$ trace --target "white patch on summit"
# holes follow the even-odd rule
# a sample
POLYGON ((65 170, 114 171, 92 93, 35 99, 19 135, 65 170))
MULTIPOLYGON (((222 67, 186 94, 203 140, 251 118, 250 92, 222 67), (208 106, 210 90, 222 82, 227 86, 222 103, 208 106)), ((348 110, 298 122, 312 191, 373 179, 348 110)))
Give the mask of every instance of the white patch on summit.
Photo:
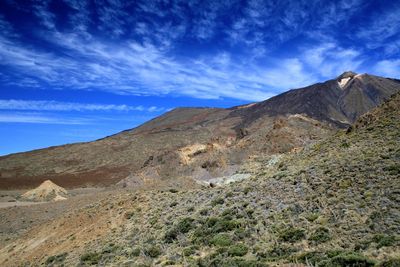
POLYGON ((346 77, 348 78, 342 78, 342 79, 338 81, 339 86, 343 89, 349 81, 350 79, 351 81, 351 77, 346 77))

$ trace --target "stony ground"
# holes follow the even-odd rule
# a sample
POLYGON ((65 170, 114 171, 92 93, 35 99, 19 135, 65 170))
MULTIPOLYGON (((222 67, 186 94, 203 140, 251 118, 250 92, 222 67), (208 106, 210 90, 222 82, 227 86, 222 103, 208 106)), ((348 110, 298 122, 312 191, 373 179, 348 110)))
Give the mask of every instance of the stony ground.
POLYGON ((400 94, 388 103, 361 118, 352 129, 341 131, 331 137, 300 152, 277 156, 260 156, 248 162, 243 171, 253 173, 252 177, 244 181, 221 187, 188 190, 170 189, 137 192, 125 191, 106 192, 91 202, 43 221, 31 230, 11 238, 0 247, 0 266, 88 266, 92 265, 105 266, 271 266, 290 264, 309 266, 400 266, 400 94))

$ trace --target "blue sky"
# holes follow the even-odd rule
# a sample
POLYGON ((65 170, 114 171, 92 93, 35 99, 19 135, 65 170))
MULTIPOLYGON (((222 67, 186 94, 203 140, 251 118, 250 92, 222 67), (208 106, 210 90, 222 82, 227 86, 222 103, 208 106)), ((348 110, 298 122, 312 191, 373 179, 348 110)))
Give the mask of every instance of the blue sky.
POLYGON ((263 100, 287 90, 334 78, 346 70, 400 78, 400 1, 363 1, 359 0, 327 1, 300 0, 296 1, 205 1, 183 0, 136 1, 101 0, 97 1, 81 0, 25 1, 1 0, 0 5, 0 155, 66 143, 94 140, 136 126, 177 106, 208 106, 225 107, 263 100))

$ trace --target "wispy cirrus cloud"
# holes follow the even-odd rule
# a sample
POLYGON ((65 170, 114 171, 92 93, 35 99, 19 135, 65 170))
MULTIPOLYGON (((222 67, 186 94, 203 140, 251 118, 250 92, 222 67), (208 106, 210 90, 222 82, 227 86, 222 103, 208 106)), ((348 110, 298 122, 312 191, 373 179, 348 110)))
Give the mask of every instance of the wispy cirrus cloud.
POLYGON ((42 124, 50 124, 73 125, 84 125, 93 123, 93 121, 89 119, 85 118, 62 118, 58 116, 52 116, 48 114, 34 113, 18 113, 0 113, 0 123, 19 123, 42 124))
POLYGON ((380 75, 388 77, 395 77, 400 78, 400 59, 395 59, 391 60, 384 60, 377 62, 374 68, 375 72, 380 75))
MULTIPOLYGON (((138 95, 186 96, 209 99, 232 98, 249 101, 263 100, 289 88, 297 87, 335 76, 346 70, 357 70, 364 61, 363 48, 346 45, 342 45, 335 30, 348 22, 356 11, 367 4, 363 0, 345 0, 326 3, 318 1, 262 1, 256 0, 242 1, 209 1, 200 7, 198 1, 140 1, 130 2, 114 0, 96 2, 91 4, 87 1, 64 0, 69 7, 64 21, 51 8, 47 1, 34 4, 34 11, 42 28, 32 32, 44 46, 37 46, 35 42, 29 43, 14 35, 18 33, 0 17, 0 27, 7 27, 7 34, 0 34, 0 80, 3 85, 52 89, 100 90, 117 94, 138 95), (295 53, 289 54, 284 51, 273 55, 275 48, 300 36, 307 36, 307 42, 296 45, 295 53), (192 50, 192 42, 201 48, 192 50), (326 29, 333 29, 333 35, 326 29)), ((390 29, 385 31, 391 34, 376 33, 385 36, 391 36, 397 31, 395 11, 388 11, 387 21, 390 29)), ((383 25, 372 23, 365 34, 369 36, 383 25)), ((390 50, 396 51, 397 43, 390 42, 390 50)), ((357 32, 358 38, 364 38, 364 34, 357 32)), ((350 35, 343 32, 343 37, 350 35)))
POLYGON ((62 102, 55 101, 21 100, 16 100, 12 99, 10 100, 0 100, 0 110, 20 110, 43 111, 120 111, 124 112, 133 111, 158 112, 168 110, 165 108, 153 106, 149 107, 137 106, 122 105, 106 104, 88 104, 84 103, 62 102))
POLYGON ((271 96, 272 92, 267 91, 268 82, 263 81, 262 76, 263 71, 258 71, 242 64, 233 65, 228 69, 222 69, 218 65, 199 59, 194 60, 189 59, 184 63, 176 60, 154 46, 150 44, 141 44, 131 41, 117 46, 104 44, 95 40, 89 41, 81 39, 74 35, 56 33, 50 41, 69 50, 70 57, 62 57, 28 48, 5 39, 1 39, 0 55, 3 59, 2 64, 28 76, 33 77, 55 88, 96 89, 121 94, 144 95, 164 95, 168 94, 185 95, 201 98, 212 98, 227 97, 251 100, 260 100, 271 96), (259 74, 257 82, 248 78, 259 74))
POLYGON ((354 49, 350 48, 345 48, 341 47, 336 43, 329 42, 305 48, 301 56, 303 61, 310 66, 315 70, 319 70, 321 75, 324 77, 330 77, 332 78, 341 73, 348 70, 357 71, 359 67, 363 61, 362 53, 354 49))
POLYGON ((388 9, 383 12, 376 11, 371 18, 374 18, 366 22, 365 25, 356 32, 356 36, 365 42, 366 46, 370 49, 382 49, 385 54, 389 56, 397 55, 400 51, 400 4, 395 1, 388 4, 388 9), (375 18, 379 17, 379 19, 375 18))

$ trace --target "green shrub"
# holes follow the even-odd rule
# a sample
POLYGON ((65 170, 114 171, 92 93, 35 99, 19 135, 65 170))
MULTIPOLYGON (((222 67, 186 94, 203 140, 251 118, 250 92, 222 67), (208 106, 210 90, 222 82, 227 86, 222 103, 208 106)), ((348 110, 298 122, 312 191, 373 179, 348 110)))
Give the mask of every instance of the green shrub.
POLYGON ((176 189, 174 188, 173 188, 169 190, 169 192, 174 193, 180 192, 176 189))
POLYGON ((125 213, 125 218, 129 220, 130 219, 134 216, 134 211, 130 211, 125 213))
POLYGON ((382 234, 378 234, 374 236, 373 239, 374 242, 377 243, 377 248, 379 248, 387 246, 392 246, 394 245, 396 240, 395 236, 393 236, 382 234))
POLYGON ((195 211, 195 208, 194 207, 190 207, 186 210, 189 212, 191 212, 195 211))
POLYGON ((262 267, 267 266, 267 265, 259 261, 243 259, 244 258, 232 257, 227 257, 225 254, 221 253, 215 253, 206 257, 198 259, 197 264, 195 264, 195 266, 204 267, 210 267, 208 266, 217 267, 262 267))
POLYGON ((182 251, 184 256, 190 256, 194 254, 198 248, 197 246, 192 246, 188 247, 185 247, 182 251))
POLYGON ((276 260, 284 258, 289 258, 291 254, 292 254, 297 251, 292 247, 284 244, 276 244, 272 247, 265 251, 261 251, 257 252, 257 255, 259 258, 271 260, 276 260))
POLYGON ((217 266, 228 267, 265 267, 268 266, 264 263, 259 262, 254 260, 248 260, 241 258, 227 258, 219 265, 217 266))
POLYGON ((209 228, 211 231, 212 232, 216 233, 223 232, 231 231, 235 229, 240 227, 241 225, 238 221, 229 219, 230 218, 223 218, 211 217, 209 218, 208 218, 205 224, 205 227, 209 228))
POLYGON ((320 252, 312 251, 314 252, 306 252, 299 255, 297 255, 294 257, 293 258, 294 262, 306 263, 311 264, 314 266, 319 266, 319 263, 330 259, 324 253, 320 252))
POLYGON ((243 193, 246 195, 253 190, 252 189, 251 187, 246 187, 245 189, 244 187, 243 193))
POLYGON ((231 218, 236 217, 237 213, 237 211, 233 209, 229 208, 230 209, 226 209, 222 212, 222 216, 226 218, 231 218))
POLYGON ((210 238, 212 238, 213 234, 227 232, 238 229, 241 227, 241 223, 235 220, 231 220, 223 217, 222 218, 214 217, 209 217, 204 223, 201 227, 197 228, 193 233, 192 238, 192 242, 199 243, 203 243, 207 244, 210 242, 210 238))
POLYGON ((234 193, 232 192, 227 192, 225 196, 227 198, 235 196, 234 195, 234 193))
POLYGON ((384 168, 384 170, 390 172, 388 173, 392 175, 396 175, 400 174, 400 164, 395 164, 384 168))
POLYGON ((331 239, 330 230, 324 227, 319 227, 321 228, 317 228, 311 235, 309 239, 310 240, 314 241, 316 243, 322 243, 327 241, 331 239))
POLYGON ((381 264, 378 265, 381 267, 396 267, 400 266, 400 258, 393 258, 391 259, 390 259, 381 263, 381 264))
POLYGON ((145 255, 150 257, 155 258, 161 255, 161 250, 158 246, 154 245, 148 247, 147 246, 144 250, 145 255))
POLYGON ((363 267, 374 266, 375 262, 369 259, 362 255, 351 252, 349 253, 344 253, 334 257, 329 261, 328 260, 327 266, 346 266, 363 267))
POLYGON ((176 228, 173 228, 169 230, 164 234, 164 241, 167 243, 171 243, 175 240, 176 240, 179 233, 176 228))
POLYGON ((117 249, 118 251, 119 247, 114 245, 113 243, 106 245, 103 249, 101 253, 101 254, 105 254, 114 253, 117 249))
POLYGON ((201 209, 199 213, 201 214, 199 215, 206 216, 208 213, 208 209, 203 209, 202 210, 201 209))
POLYGON ((52 265, 56 264, 60 264, 60 263, 64 262, 65 258, 67 257, 68 253, 63 253, 61 254, 60 254, 48 257, 45 263, 46 263, 46 265, 52 264, 52 265))
POLYGON ((350 147, 350 144, 345 141, 344 140, 341 144, 342 147, 346 148, 350 147))
POLYGON ((176 241, 177 237, 180 233, 184 234, 188 232, 192 229, 194 228, 194 223, 193 225, 194 219, 187 217, 188 218, 184 218, 177 223, 174 227, 166 232, 164 236, 164 239, 166 243, 172 243, 175 239, 176 241))
POLYGON ((213 245, 222 247, 226 246, 230 246, 232 243, 232 239, 229 235, 224 233, 222 233, 215 235, 210 241, 213 245))
POLYGON ((216 198, 212 200, 211 205, 214 206, 224 204, 224 199, 222 198, 216 198))
POLYGON ((305 230, 292 227, 290 227, 286 229, 279 233, 279 238, 281 241, 288 242, 293 242, 291 243, 304 239, 305 237, 305 230))
POLYGON ((319 215, 318 213, 309 213, 305 215, 305 217, 308 221, 313 222, 317 219, 318 219, 319 215))
POLYGON ((248 252, 248 247, 246 245, 242 244, 237 244, 228 248, 228 255, 233 256, 243 256, 247 254, 248 252))
POLYGON ((207 244, 209 243, 210 236, 212 235, 211 230, 206 227, 198 227, 193 233, 192 238, 192 242, 198 244, 202 244, 200 243, 207 244))
POLYGON ((191 217, 186 217, 179 221, 176 227, 178 232, 182 233, 186 233, 190 231, 190 230, 194 228, 193 221, 194 223, 194 219, 190 218, 191 217))
POLYGON ((81 261, 81 263, 88 265, 94 265, 98 264, 101 259, 101 254, 96 252, 90 252, 82 255, 80 259, 81 261))
POLYGON ((130 256, 134 257, 138 257, 139 256, 141 251, 140 248, 136 247, 135 248, 134 247, 130 253, 129 252, 130 256))

